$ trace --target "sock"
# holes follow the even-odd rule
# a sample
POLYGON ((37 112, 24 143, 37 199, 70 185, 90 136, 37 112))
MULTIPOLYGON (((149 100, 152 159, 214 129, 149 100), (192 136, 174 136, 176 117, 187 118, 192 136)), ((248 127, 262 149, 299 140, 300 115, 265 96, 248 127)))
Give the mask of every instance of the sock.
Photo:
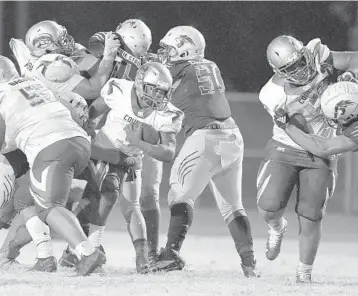
POLYGON ((38 216, 33 216, 26 222, 26 226, 28 230, 30 235, 35 243, 38 255, 36 256, 39 258, 46 258, 52 256, 53 256, 52 248, 52 244, 50 235, 50 231, 49 227, 40 220, 38 216))
POLYGON ((142 254, 140 253, 147 254, 148 254, 148 243, 146 239, 138 239, 134 241, 133 240, 133 245, 135 249, 136 254, 142 254))
POLYGON ((158 253, 159 235, 160 212, 160 211, 157 207, 157 209, 147 210, 142 210, 142 213, 144 217, 146 223, 147 231, 147 236, 149 251, 149 253, 154 254, 158 253))
POLYGON ((178 251, 180 251, 182 244, 189 229, 192 223, 193 219, 193 208, 188 205, 189 204, 184 203, 180 203, 172 206, 170 210, 171 211, 171 215, 166 245, 166 249, 172 249, 178 251))
POLYGON ((296 274, 299 275, 311 274, 313 266, 313 265, 306 264, 301 262, 300 261, 297 267, 296 274))
POLYGON ((101 243, 101 239, 104 231, 105 230, 105 226, 100 226, 92 224, 89 224, 89 228, 88 237, 89 241, 91 242, 94 247, 99 247, 101 243))
POLYGON ((271 220, 268 222, 267 222, 270 228, 276 231, 277 232, 283 231, 282 230, 284 225, 283 222, 283 217, 278 218, 280 219, 275 220, 271 220))
POLYGON ((81 227, 83 230, 86 236, 88 237, 89 233, 89 223, 86 215, 85 210, 82 209, 77 215, 77 219, 79 220, 81 227))
POLYGON ((236 249, 241 258, 242 264, 246 266, 250 266, 254 265, 255 259, 254 261, 253 241, 251 232, 251 228, 249 220, 247 216, 238 216, 228 224, 229 231, 234 241, 236 249))
POLYGON ((82 242, 76 246, 74 252, 77 256, 80 261, 81 259, 81 258, 84 254, 84 256, 88 256, 94 253, 96 249, 95 248, 89 240, 82 242))

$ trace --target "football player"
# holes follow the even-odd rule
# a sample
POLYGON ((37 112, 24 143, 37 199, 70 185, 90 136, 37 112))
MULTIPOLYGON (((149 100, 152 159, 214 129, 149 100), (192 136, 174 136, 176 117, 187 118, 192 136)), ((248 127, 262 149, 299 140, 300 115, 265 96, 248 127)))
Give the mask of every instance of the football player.
MULTIPOLYGON (((258 172, 257 183, 257 203, 259 212, 269 226, 269 235, 266 245, 266 256, 269 260, 273 260, 279 255, 283 236, 287 227, 287 222, 283 214, 295 186, 297 198, 295 210, 298 216, 300 229, 299 236, 299 261, 296 271, 296 282, 311 282, 311 273, 321 237, 322 219, 325 212, 326 205, 334 190, 335 183, 336 157, 317 157, 309 153, 291 139, 289 135, 276 125, 280 120, 275 120, 273 135, 266 148, 266 154, 258 172)), ((301 113, 305 119, 306 124, 295 117, 295 125, 307 132, 325 138, 333 138, 336 132, 321 115, 320 98, 324 90, 331 84, 337 81, 338 70, 343 71, 357 63, 357 53, 331 51, 317 39, 313 39, 305 47, 300 41, 293 37, 284 35, 276 38, 267 46, 267 59, 275 74, 262 88, 259 95, 260 100, 272 117, 281 118, 274 113, 279 109, 283 109, 290 115, 301 113)))
POLYGON ((320 137, 313 134, 306 134, 291 122, 288 114, 285 111, 280 114, 276 113, 277 120, 281 122, 278 124, 296 143, 306 150, 317 156, 323 158, 351 151, 355 151, 358 147, 358 115, 357 111, 358 97, 358 81, 354 74, 350 72, 346 72, 341 77, 340 81, 328 87, 321 97, 321 108, 328 121, 336 125, 341 132, 339 136, 329 139, 320 137))
POLYGON ((224 220, 227 224, 241 259, 242 266, 245 276, 258 276, 253 248, 253 241, 249 221, 242 204, 241 188, 242 166, 244 144, 240 131, 232 117, 230 107, 225 95, 225 86, 219 68, 215 63, 204 58, 205 40, 202 34, 196 29, 190 26, 180 26, 170 29, 160 42, 161 48, 158 52, 158 56, 169 68, 174 80, 173 84, 175 88, 172 98, 172 104, 184 112, 183 127, 186 139, 184 144, 173 164, 170 175, 170 186, 168 201, 171 215, 166 246, 151 266, 152 271, 163 270, 167 271, 183 269, 185 263, 179 254, 181 247, 193 219, 193 211, 195 200, 209 184, 224 220))
MULTIPOLYGON (((26 45, 20 40, 11 40, 10 45, 24 76, 35 76, 54 92, 57 98, 68 97, 67 93, 71 92, 83 95, 88 100, 98 98, 100 89, 108 79, 110 73, 109 69, 113 62, 118 48, 120 44, 116 36, 111 33, 106 34, 105 39, 105 43, 103 56, 97 71, 92 77, 88 79, 80 75, 79 71, 73 71, 73 63, 70 63, 69 76, 65 73, 64 67, 54 67, 52 71, 48 71, 48 65, 53 63, 56 58, 64 59, 59 55, 47 55, 50 53, 60 53, 68 55, 83 67, 93 60, 93 56, 86 52, 84 48, 74 42, 73 38, 69 35, 64 27, 52 21, 43 21, 32 26, 28 31, 26 35, 26 45)), ((40 245, 47 251, 42 255, 38 259, 53 258, 50 254, 51 246, 43 247, 51 241, 46 237, 46 243, 40 245)), ((23 239, 17 238, 16 250, 29 242, 29 236, 23 236, 23 239)), ((52 267, 48 270, 53 270, 55 266, 52 262, 38 260, 35 269, 49 269, 41 265, 48 262, 52 267)), ((30 227, 36 227, 37 230, 33 229, 33 234, 38 233, 45 233, 44 229, 41 230, 41 222, 39 220, 30 227)), ((21 160, 26 164, 26 158, 21 157, 15 158, 17 163, 21 160)), ((9 239, 17 229, 12 227, 9 235, 9 239)), ((25 207, 28 203, 23 203, 21 208, 25 207)), ((18 236, 22 235, 24 232, 19 232, 18 236)), ((18 166, 25 166, 19 163, 18 166)), ((75 182, 72 186, 76 186, 75 182)))
POLYGON ((83 232, 75 216, 64 207, 67 200, 73 176, 79 174, 86 167, 90 157, 90 141, 86 133, 72 118, 68 109, 54 97, 53 93, 35 78, 21 78, 17 72, 14 64, 7 58, 1 57, 1 84, 2 91, 0 100, 1 146, 5 143, 14 143, 16 147, 25 153, 30 167, 30 192, 35 202, 37 216, 59 234, 75 249, 80 261, 77 267, 77 274, 82 275, 88 275, 97 267, 102 264, 105 257, 103 253, 92 245, 83 232))
MULTIPOLYGON (((137 70, 140 65, 151 60, 156 61, 156 55, 148 53, 152 40, 152 35, 150 30, 144 22, 138 19, 129 19, 118 25, 115 31, 120 37, 121 42, 121 46, 117 54, 110 77, 133 81, 137 70)), ((163 163, 145 153, 143 158, 142 169, 142 182, 140 202, 141 208, 147 227, 147 235, 149 246, 149 256, 151 260, 158 254, 159 231, 160 215, 159 194, 162 177, 163 163)), ((103 53, 105 32, 98 32, 90 38, 88 48, 90 52, 101 59, 103 53)), ((127 190, 130 183, 126 183, 125 186, 127 190)))
MULTIPOLYGON (((95 135, 93 141, 106 148, 116 148, 129 156, 140 156, 144 153, 160 161, 171 161, 175 155, 176 135, 180 130, 183 114, 169 103, 172 89, 172 78, 169 71, 164 65, 154 62, 149 62, 140 67, 133 82, 127 80, 113 78, 108 81, 102 90, 101 97, 90 106, 90 117, 89 132, 95 135), (140 121, 152 126, 160 133, 160 143, 153 145, 142 140, 141 136, 140 121), (95 132, 96 118, 109 111, 104 127, 95 132)), ((116 170, 110 170, 100 189, 101 189, 101 207, 106 207, 107 211, 101 213, 93 200, 89 217, 92 228, 96 230, 89 234, 89 239, 98 246, 109 214, 119 195, 121 184, 127 180, 131 189, 129 193, 122 196, 120 200, 120 207, 127 224, 128 228, 136 253, 136 263, 137 271, 141 273, 146 272, 149 263, 148 252, 146 226, 139 204, 139 200, 141 185, 141 156, 131 171, 132 175, 129 179, 124 178, 117 165, 116 170), (110 199, 114 202, 107 201, 106 194, 118 193, 110 199), (113 180, 105 182, 109 179, 113 180)))

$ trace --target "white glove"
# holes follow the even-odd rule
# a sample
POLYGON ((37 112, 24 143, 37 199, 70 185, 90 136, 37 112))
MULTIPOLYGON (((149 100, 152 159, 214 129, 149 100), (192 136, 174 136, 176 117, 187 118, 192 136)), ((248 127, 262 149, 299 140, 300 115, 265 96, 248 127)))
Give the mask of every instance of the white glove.
POLYGON ((105 38, 105 45, 103 53, 103 59, 114 59, 116 55, 117 51, 121 44, 120 40, 118 35, 112 32, 107 32, 105 38))

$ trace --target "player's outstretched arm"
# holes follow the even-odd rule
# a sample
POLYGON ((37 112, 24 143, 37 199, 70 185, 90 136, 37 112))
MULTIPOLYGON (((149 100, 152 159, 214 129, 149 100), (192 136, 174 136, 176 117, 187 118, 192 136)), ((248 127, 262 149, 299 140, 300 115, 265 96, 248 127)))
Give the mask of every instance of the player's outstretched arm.
POLYGON ((103 53, 103 57, 99 65, 97 72, 89 79, 83 79, 72 91, 79 94, 83 97, 88 100, 92 100, 98 98, 100 94, 101 89, 108 80, 113 67, 113 63, 117 53, 120 43, 118 36, 110 32, 106 36, 104 52, 103 53))
POLYGON ((292 140, 306 150, 317 156, 322 157, 326 157, 347 152, 352 151, 358 148, 358 144, 349 138, 343 135, 338 136, 330 139, 323 138, 318 136, 307 134, 302 131, 294 125, 288 124, 285 129, 286 133, 290 136, 292 140))

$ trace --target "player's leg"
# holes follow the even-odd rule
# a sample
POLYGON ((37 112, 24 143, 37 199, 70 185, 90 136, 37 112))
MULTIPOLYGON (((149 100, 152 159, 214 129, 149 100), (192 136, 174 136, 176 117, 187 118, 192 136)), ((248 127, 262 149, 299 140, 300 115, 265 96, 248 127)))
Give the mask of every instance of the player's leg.
POLYGON ((128 231, 130 235, 136 254, 136 264, 137 272, 142 273, 146 273, 148 270, 149 259, 148 256, 148 250, 147 233, 146 224, 143 215, 141 211, 139 202, 141 187, 142 187, 141 182, 141 170, 136 170, 136 176, 135 180, 123 183, 123 189, 120 200, 120 208, 126 222, 128 231))
POLYGON ((250 223, 243 206, 242 201, 242 166, 244 146, 240 132, 235 133, 237 139, 233 141, 220 141, 221 145, 225 145, 225 148, 220 150, 221 163, 224 169, 213 176, 209 184, 217 203, 223 217, 228 226, 231 235, 234 241, 236 249, 241 258, 242 266, 245 276, 250 276, 257 277, 259 274, 256 269, 256 261, 254 257, 253 242, 250 223), (229 162, 230 158, 232 163, 229 162))
POLYGON ((296 273, 297 282, 311 282, 311 277, 312 267, 315 260, 321 238, 322 224, 322 220, 325 213, 326 206, 329 199, 333 194, 335 183, 335 176, 332 170, 326 168, 318 169, 309 169, 303 169, 300 173, 300 184, 298 200, 296 207, 296 211, 298 215, 299 223, 299 262, 296 273))
POLYGON ((36 157, 30 172, 31 187, 30 190, 36 204, 37 210, 37 214, 41 220, 50 226, 54 231, 62 236, 75 250, 80 260, 77 269, 78 274, 83 275, 88 275, 97 267, 101 264, 104 259, 104 254, 93 246, 84 233, 76 217, 69 211, 65 207, 68 197, 73 176, 80 173, 86 166, 90 157, 90 145, 88 141, 81 137, 73 137, 75 138, 61 140, 52 144, 41 151, 36 157))
POLYGON ((152 266, 152 271, 163 270, 167 271, 176 270, 181 270, 185 264, 184 260, 180 257, 179 252, 185 239, 187 233, 193 221, 193 212, 195 200, 202 192, 214 173, 216 167, 211 158, 213 152, 205 150, 207 145, 204 133, 197 133, 187 138, 181 150, 175 160, 170 173, 170 188, 168 196, 168 202, 171 215, 167 237, 167 242, 165 248, 161 250, 156 262, 152 266))
POLYGON ((142 186, 141 191, 140 202, 141 210, 145 220, 147 229, 147 235, 149 250, 149 256, 150 260, 154 258, 158 253, 159 235, 160 214, 160 210, 159 197, 161 180, 162 180, 163 163, 145 154, 143 158, 142 179, 142 186))
POLYGON ((268 225, 269 227, 269 236, 266 245, 266 257, 270 260, 274 260, 279 255, 283 236, 287 226, 287 222, 283 215, 285 209, 288 201, 295 186, 298 182, 299 170, 294 166, 271 159, 267 159, 262 162, 258 173, 257 182, 257 204, 259 213, 268 225))
MULTIPOLYGON (((81 174, 77 176, 78 180, 72 182, 70 195, 69 199, 73 200, 71 193, 76 188, 82 183, 85 182, 84 191, 82 194, 82 198, 77 205, 72 211, 78 219, 83 230, 87 237, 90 235, 90 218, 92 214, 92 211, 98 212, 98 208, 95 207, 99 205, 100 197, 100 188, 107 173, 109 166, 105 163, 94 160, 90 160, 87 166, 81 174), (74 183, 78 185, 74 188, 74 183)), ((69 244, 67 246, 59 260, 59 264, 64 267, 75 267, 78 262, 78 259, 74 251, 69 244)), ((91 234, 95 232, 100 235, 102 235, 103 231, 96 231, 99 229, 104 229, 102 226, 92 225, 91 234)), ((99 246, 100 250, 104 252, 103 246, 99 246)), ((77 192, 81 195, 81 189, 77 192)))
POLYGON ((109 216, 113 209, 119 197, 120 191, 120 177, 118 176, 117 169, 115 166, 110 165, 109 168, 108 174, 106 174, 102 183, 99 188, 93 179, 90 185, 86 187, 85 196, 90 202, 88 208, 85 210, 88 210, 89 230, 88 235, 89 239, 96 248, 100 248, 101 244, 101 239, 107 223, 109 216))

